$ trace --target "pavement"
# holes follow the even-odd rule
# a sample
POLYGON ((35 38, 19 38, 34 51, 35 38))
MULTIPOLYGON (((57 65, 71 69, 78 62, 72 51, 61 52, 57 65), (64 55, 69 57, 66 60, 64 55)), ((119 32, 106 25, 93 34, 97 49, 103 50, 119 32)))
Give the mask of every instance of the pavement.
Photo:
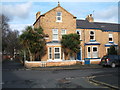
MULTIPOLYGON (((28 69, 23 66, 20 62, 16 61, 8 61, 10 60, 3 62, 2 66, 2 70, 5 72, 3 74, 5 75, 9 73, 11 74, 15 74, 19 76, 20 74, 25 73, 24 75, 28 74, 28 78, 30 74, 27 73, 32 73, 30 77, 31 78, 35 77, 36 81, 27 79, 23 80, 21 80, 17 81, 17 77, 16 76, 16 80, 8 81, 4 82, 8 85, 11 83, 11 84, 15 84, 26 83, 22 85, 24 86, 22 87, 26 87, 25 85, 25 84, 29 85, 27 87, 31 87, 32 85, 32 84, 38 83, 42 83, 41 87, 40 85, 36 86, 33 85, 35 87, 39 87, 43 88, 46 87, 46 86, 43 86, 47 84, 47 88, 48 87, 52 87, 51 86, 55 87, 54 84, 55 82, 56 83, 55 80, 51 79, 47 76, 46 79, 48 78, 48 81, 43 80, 42 82, 42 78, 40 81, 36 79, 37 78, 39 77, 39 74, 37 73, 50 73, 52 78, 53 77, 52 75, 57 75, 58 76, 54 76, 57 78, 57 77, 61 77, 61 75, 66 76, 66 74, 65 73, 67 73, 68 77, 57 79, 57 84, 58 87, 63 88, 82 88, 86 87, 90 88, 92 87, 97 88, 101 88, 101 86, 95 86, 89 83, 88 81, 104 86, 114 89, 118 89, 119 88, 118 73, 113 73, 113 71, 115 72, 113 68, 103 68, 102 66, 98 65, 76 65, 70 66, 54 67, 46 67, 32 68, 28 69), (95 74, 91 72, 101 72, 102 68, 104 73, 99 73, 95 74), (87 76, 89 76, 90 77, 86 78, 87 75, 86 74, 88 73, 92 73, 87 76), (83 77, 81 77, 77 75, 77 77, 76 74, 77 73, 83 77), (108 74, 107 72, 106 74, 107 70, 111 71, 108 74), (54 83, 51 83, 48 84, 49 80, 50 82, 54 82, 54 83), (70 78, 70 75, 73 75, 71 74, 75 74, 75 75, 71 76, 70 78), (78 72, 78 71, 81 72, 80 74, 78 72), (83 72, 85 73, 84 76, 83 73, 83 72), (68 73, 70 72, 70 74, 69 75, 68 73), (38 74, 38 76, 36 76, 37 74, 38 74), (111 69, 112 71, 109 70, 111 69), (61 73, 62 72, 64 72, 64 73, 61 73), (34 74, 35 72, 36 74, 34 74), (13 72, 10 72, 11 71, 13 72)), ((48 74, 44 74, 43 77, 46 75, 48 74)), ((10 76, 6 76, 6 78, 8 77, 10 76)), ((8 78, 11 79, 13 78, 8 78)), ((8 87, 10 86, 6 86, 8 87)))

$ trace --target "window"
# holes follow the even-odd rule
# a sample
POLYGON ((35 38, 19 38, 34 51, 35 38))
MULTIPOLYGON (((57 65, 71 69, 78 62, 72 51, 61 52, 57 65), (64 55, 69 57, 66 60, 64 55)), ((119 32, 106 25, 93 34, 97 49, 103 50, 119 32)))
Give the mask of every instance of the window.
POLYGON ((66 34, 66 30, 64 29, 61 30, 61 35, 62 35, 66 34))
POLYGON ((62 22, 62 12, 57 12, 56 18, 56 22, 62 22))
POLYGON ((87 57, 90 58, 98 58, 98 47, 96 46, 92 46, 94 47, 88 47, 87 50, 87 57), (91 50, 91 48, 92 48, 92 49, 91 50))
POLYGON ((109 34, 109 42, 112 42, 113 40, 113 34, 109 34))
POLYGON ((91 47, 93 48, 92 55, 93 58, 97 58, 98 56, 98 48, 96 47, 91 47))
POLYGON ((48 59, 52 59, 52 47, 49 47, 48 50, 48 59))
POLYGON ((81 37, 81 30, 76 30, 76 33, 80 36, 80 40, 82 40, 81 37))
POLYGON ((91 58, 91 48, 89 46, 87 49, 87 57, 90 58, 91 58))
POLYGON ((61 58, 60 54, 61 50, 60 52, 60 47, 55 47, 54 50, 54 59, 60 59, 61 58))
POLYGON ((53 40, 58 40, 58 29, 53 29, 53 40))
POLYGON ((90 31, 90 40, 95 40, 95 32, 94 31, 90 31))

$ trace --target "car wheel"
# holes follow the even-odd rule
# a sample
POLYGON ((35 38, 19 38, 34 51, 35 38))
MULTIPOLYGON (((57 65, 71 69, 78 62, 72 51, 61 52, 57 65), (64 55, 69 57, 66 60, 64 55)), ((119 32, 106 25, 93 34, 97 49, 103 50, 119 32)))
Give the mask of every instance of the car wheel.
POLYGON ((111 65, 112 68, 115 68, 116 66, 115 62, 114 64, 113 62, 111 65))

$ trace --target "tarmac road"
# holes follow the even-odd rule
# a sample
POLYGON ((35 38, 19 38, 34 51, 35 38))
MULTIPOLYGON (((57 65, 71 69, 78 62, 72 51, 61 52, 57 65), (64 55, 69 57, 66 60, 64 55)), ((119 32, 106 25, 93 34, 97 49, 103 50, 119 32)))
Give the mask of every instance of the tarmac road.
POLYGON ((114 85, 118 86, 115 80, 118 79, 117 72, 118 74, 118 68, 100 68, 94 69, 96 68, 87 69, 89 68, 84 69, 70 70, 57 70, 43 71, 39 70, 23 69, 25 67, 21 67, 23 66, 17 64, 13 66, 12 65, 12 61, 10 65, 5 64, 4 66, 3 64, 4 68, 2 71, 2 87, 5 88, 108 88, 106 89, 111 88, 103 85, 102 85, 94 83, 90 81, 89 82, 89 77, 92 76, 96 76, 96 78, 95 79, 100 81, 100 80, 111 82, 115 81, 115 82, 110 84, 114 85), (103 80, 102 77, 97 78, 98 75, 104 75, 106 79, 107 80, 103 80), (114 75, 107 78, 107 77, 108 74, 114 75), (14 69, 13 70, 14 66, 21 69, 14 69), (114 77, 114 79, 111 79, 111 81, 110 80, 110 77, 114 77), (12 69, 10 69, 9 68, 11 65, 12 69), (18 65, 18 67, 17 66, 16 65, 18 65), (113 73, 115 74, 112 74, 113 73))

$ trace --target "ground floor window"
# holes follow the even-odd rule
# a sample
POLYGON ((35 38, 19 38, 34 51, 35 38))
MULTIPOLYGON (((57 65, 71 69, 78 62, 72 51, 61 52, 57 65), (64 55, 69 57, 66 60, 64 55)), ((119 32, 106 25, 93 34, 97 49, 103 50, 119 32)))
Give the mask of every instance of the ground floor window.
POLYGON ((98 56, 98 47, 92 47, 92 56, 93 58, 97 58, 98 56))
POLYGON ((54 47, 54 59, 60 59, 61 57, 61 48, 59 47, 54 47))
POLYGON ((98 47, 96 46, 91 46, 87 47, 87 57, 90 58, 97 58, 98 56, 98 47))
POLYGON ((91 58, 91 47, 87 47, 87 57, 90 58, 91 58))
POLYGON ((49 47, 48 50, 48 58, 51 59, 52 59, 52 47, 49 47))

